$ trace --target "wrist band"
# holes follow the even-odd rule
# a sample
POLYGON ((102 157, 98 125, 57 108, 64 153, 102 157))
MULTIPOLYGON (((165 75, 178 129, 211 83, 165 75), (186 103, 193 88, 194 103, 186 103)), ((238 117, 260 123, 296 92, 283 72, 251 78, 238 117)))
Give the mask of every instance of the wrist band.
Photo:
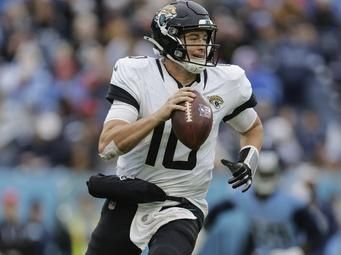
POLYGON ((255 147, 251 145, 248 145, 241 148, 239 156, 239 161, 245 163, 250 168, 252 172, 252 176, 254 176, 255 173, 258 165, 259 155, 258 149, 255 147))
POLYGON ((123 154, 118 148, 113 140, 104 148, 104 149, 102 153, 99 154, 100 157, 106 160, 109 160, 115 157, 123 154))

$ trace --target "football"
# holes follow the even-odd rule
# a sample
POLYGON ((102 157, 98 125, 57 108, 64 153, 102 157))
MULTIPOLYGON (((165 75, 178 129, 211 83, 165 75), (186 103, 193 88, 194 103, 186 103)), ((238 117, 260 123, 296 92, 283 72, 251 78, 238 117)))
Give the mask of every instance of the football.
POLYGON ((173 130, 178 139, 186 146, 191 149, 197 150, 206 140, 210 133, 212 127, 213 117, 212 109, 202 96, 197 90, 192 91, 197 95, 192 102, 184 102, 180 105, 186 106, 186 111, 181 111, 177 110, 172 113, 171 119, 173 130))

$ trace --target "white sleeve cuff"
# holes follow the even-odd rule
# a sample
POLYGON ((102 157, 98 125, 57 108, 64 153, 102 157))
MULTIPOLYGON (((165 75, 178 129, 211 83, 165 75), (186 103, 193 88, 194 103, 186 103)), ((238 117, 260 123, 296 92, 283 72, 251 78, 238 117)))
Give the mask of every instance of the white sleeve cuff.
POLYGON ((258 166, 259 157, 259 153, 257 148, 251 145, 247 145, 247 146, 242 147, 240 151, 240 161, 241 161, 248 165, 252 172, 252 176, 254 176, 258 166))
POLYGON ((241 133, 243 133, 249 130, 256 120, 257 119, 257 115, 256 111, 252 108, 247 108, 236 116, 227 122, 235 129, 235 130, 241 133))
POLYGON ((105 119, 104 123, 116 119, 125 121, 129 123, 131 123, 137 120, 138 114, 138 113, 137 109, 133 106, 129 104, 119 101, 115 100, 111 106, 111 107, 105 119))
POLYGON ((113 141, 112 141, 104 148, 103 152, 99 154, 100 157, 106 160, 109 160, 123 154, 118 148, 115 142, 113 141))

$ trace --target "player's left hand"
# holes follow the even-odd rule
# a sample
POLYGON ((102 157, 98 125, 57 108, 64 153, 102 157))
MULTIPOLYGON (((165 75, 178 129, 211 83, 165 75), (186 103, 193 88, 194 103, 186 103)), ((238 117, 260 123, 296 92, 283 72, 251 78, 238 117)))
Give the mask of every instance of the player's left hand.
POLYGON ((228 180, 228 183, 231 184, 233 189, 240 188, 238 187, 243 186, 242 192, 246 192, 251 186, 252 182, 252 172, 249 166, 246 164, 242 162, 232 162, 228 160, 222 158, 221 162, 223 165, 229 168, 233 175, 233 177, 228 180))

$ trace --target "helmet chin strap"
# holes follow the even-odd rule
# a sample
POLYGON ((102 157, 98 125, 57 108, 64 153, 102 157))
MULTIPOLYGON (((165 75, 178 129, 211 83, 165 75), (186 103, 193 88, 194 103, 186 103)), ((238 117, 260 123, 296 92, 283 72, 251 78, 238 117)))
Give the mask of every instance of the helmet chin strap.
POLYGON ((181 62, 177 60, 176 60, 171 56, 169 54, 165 55, 174 62, 180 65, 186 70, 189 72, 196 74, 198 74, 202 72, 202 71, 206 69, 206 67, 201 65, 198 65, 193 63, 185 62, 181 62))
MULTIPOLYGON (((166 57, 168 58, 174 62, 180 65, 186 70, 189 72, 196 74, 198 74, 205 70, 206 68, 205 66, 199 65, 194 63, 184 62, 179 61, 175 59, 170 55, 167 52, 166 57)), ((164 52, 164 50, 162 46, 156 41, 154 39, 147 36, 144 36, 144 39, 150 42, 156 46, 161 52, 164 52)))

